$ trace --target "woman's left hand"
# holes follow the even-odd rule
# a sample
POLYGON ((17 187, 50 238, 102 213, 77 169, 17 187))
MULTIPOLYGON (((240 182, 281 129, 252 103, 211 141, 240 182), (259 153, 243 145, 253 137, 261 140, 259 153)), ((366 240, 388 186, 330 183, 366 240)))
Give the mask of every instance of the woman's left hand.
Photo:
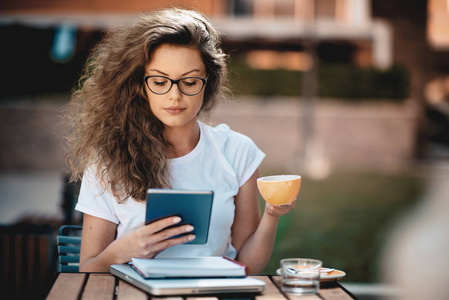
POLYGON ((287 204, 279 205, 272 205, 267 202, 266 203, 265 208, 265 212, 272 216, 279 217, 288 213, 295 207, 296 203, 296 199, 292 202, 287 204))

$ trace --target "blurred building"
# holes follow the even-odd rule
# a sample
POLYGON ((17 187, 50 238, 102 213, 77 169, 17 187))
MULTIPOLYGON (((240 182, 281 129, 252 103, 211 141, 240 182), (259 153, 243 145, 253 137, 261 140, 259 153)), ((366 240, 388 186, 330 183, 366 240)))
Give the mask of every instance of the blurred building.
MULTIPOLYGON (((164 7, 177 6, 197 9, 209 16, 223 35, 224 48, 236 54, 246 55, 246 61, 251 67, 265 69, 282 68, 304 71, 311 68, 313 59, 308 51, 303 51, 306 44, 313 42, 320 60, 326 62, 352 63, 358 66, 367 67, 388 68, 397 61, 400 54, 395 47, 394 42, 398 37, 391 21, 394 16, 410 9, 413 5, 401 9, 393 4, 399 1, 345 0, 175 0, 170 1, 158 0, 147 1, 139 0, 120 1, 92 0, 55 1, 45 0, 2 0, 0 4, 0 27, 3 32, 6 27, 21 26, 42 30, 47 29, 52 30, 50 43, 52 58, 58 62, 66 62, 79 52, 85 54, 99 38, 101 34, 106 28, 120 25, 137 14, 164 7)), ((414 2, 423 3, 424 13, 428 10, 428 25, 424 29, 431 45, 439 49, 449 49, 449 5, 447 0, 423 0, 414 2)), ((18 40, 18 36, 8 36, 2 33, 12 49, 18 40)), ((17 33, 24 37, 27 32, 22 31, 17 33)), ((43 47, 46 43, 41 43, 37 46, 43 47)))
MULTIPOLYGON (((396 64, 406 66, 411 78, 410 96, 414 104, 390 108, 373 102, 367 109, 350 104, 332 108, 315 109, 315 120, 307 119, 312 109, 306 104, 300 108, 285 108, 297 123, 292 136, 292 144, 284 147, 293 149, 289 155, 304 155, 306 144, 314 153, 329 152, 321 155, 332 164, 367 166, 406 165, 420 153, 425 153, 424 140, 430 136, 437 142, 449 145, 449 76, 448 50, 449 46, 449 9, 447 0, 422 0, 412 1, 406 5, 400 0, 155 0, 149 1, 138 0, 120 1, 92 0, 53 1, 47 0, 1 0, 0 5, 0 36, 4 47, 0 47, 0 63, 3 68, 0 98, 46 92, 69 92, 75 84, 89 51, 101 37, 105 29, 123 24, 139 14, 167 6, 178 6, 200 10, 208 16, 221 33, 225 50, 253 69, 282 69, 300 71, 303 75, 301 96, 306 100, 317 97, 317 64, 344 64, 362 68, 387 69, 396 64), (336 126, 344 124, 338 118, 349 121, 338 136, 334 134, 336 126), (318 140, 319 147, 310 142, 314 135, 318 140), (347 148, 361 156, 348 155, 347 148), (359 129, 351 136, 346 133, 359 129), (325 134, 318 136, 321 129, 325 134), (28 80, 24 81, 24 72, 28 80)), ((244 125, 235 128, 251 136, 258 136, 244 125)), ((266 150, 269 157, 291 157, 266 150)), ((261 139, 257 143, 268 148, 272 143, 261 139)), ((13 161, 6 155, 6 166, 13 161)), ((241 120, 249 120, 247 115, 241 120)))
POLYGON ((321 60, 332 62, 352 62, 361 66, 376 66, 382 68, 388 68, 392 63, 392 57, 391 30, 385 22, 372 19, 370 0, 353 1, 349 0, 280 0, 276 1, 256 0, 231 0, 230 14, 225 18, 214 20, 223 31, 228 43, 236 49, 253 47, 258 50, 248 54, 248 63, 255 68, 283 68, 304 71, 311 67, 311 59, 310 54, 303 50, 306 43, 312 42, 316 44, 321 60))
POLYGON ((4 0, 0 4, 0 25, 6 26, 16 24, 42 28, 51 27, 68 31, 72 28, 76 28, 81 45, 85 31, 101 31, 108 27, 115 26, 135 14, 173 5, 196 8, 209 16, 222 33, 225 47, 234 51, 257 49, 257 51, 249 54, 248 61, 252 66, 262 68, 275 68, 279 65, 294 69, 303 70, 310 66, 310 58, 297 51, 302 49, 304 40, 314 39, 328 50, 323 52, 329 54, 322 59, 332 60, 353 61, 362 66, 374 65, 385 69, 392 65, 392 52, 391 31, 386 22, 371 19, 371 0, 219 0, 197 1, 190 0, 166 1, 145 1, 133 0, 121 2, 101 0, 51 1, 47 0, 25 1, 4 0))

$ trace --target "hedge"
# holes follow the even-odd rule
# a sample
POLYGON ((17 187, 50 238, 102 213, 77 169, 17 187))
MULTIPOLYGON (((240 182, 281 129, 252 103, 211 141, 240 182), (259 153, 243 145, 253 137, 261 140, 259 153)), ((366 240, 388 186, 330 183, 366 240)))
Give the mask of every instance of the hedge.
MULTIPOLYGON (((373 68, 363 68, 347 65, 321 65, 318 72, 319 84, 318 82, 319 96, 329 98, 341 98, 349 100, 366 99, 390 99, 394 101, 400 101, 409 97, 409 78, 407 70, 403 67, 395 66, 387 70, 381 70, 373 68)), ((271 70, 258 70, 252 69, 240 63, 233 63, 229 67, 231 73, 230 80, 230 84, 234 94, 239 95, 280 96, 301 96, 301 79, 303 75, 301 71, 291 71, 283 69, 271 70)))

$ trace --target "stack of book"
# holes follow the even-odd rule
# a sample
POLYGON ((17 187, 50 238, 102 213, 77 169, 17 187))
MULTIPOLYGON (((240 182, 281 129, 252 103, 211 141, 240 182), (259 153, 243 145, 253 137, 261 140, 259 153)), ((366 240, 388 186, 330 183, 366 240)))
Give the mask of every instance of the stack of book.
POLYGON ((166 258, 146 259, 132 258, 132 267, 144 278, 231 278, 245 277, 248 272, 247 267, 233 260, 226 257, 191 257, 187 258, 166 258))

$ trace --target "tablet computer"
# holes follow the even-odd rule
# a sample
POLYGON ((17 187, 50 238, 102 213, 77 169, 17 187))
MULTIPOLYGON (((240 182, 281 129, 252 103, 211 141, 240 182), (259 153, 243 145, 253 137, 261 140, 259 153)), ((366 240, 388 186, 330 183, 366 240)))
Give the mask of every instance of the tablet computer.
POLYGON ((185 244, 203 244, 207 243, 214 194, 213 191, 196 191, 182 190, 160 189, 147 189, 146 214, 145 222, 148 224, 166 217, 177 216, 181 217, 181 222, 173 226, 191 224, 194 228, 193 232, 185 233, 186 234, 193 234, 197 237, 193 240, 185 244))

